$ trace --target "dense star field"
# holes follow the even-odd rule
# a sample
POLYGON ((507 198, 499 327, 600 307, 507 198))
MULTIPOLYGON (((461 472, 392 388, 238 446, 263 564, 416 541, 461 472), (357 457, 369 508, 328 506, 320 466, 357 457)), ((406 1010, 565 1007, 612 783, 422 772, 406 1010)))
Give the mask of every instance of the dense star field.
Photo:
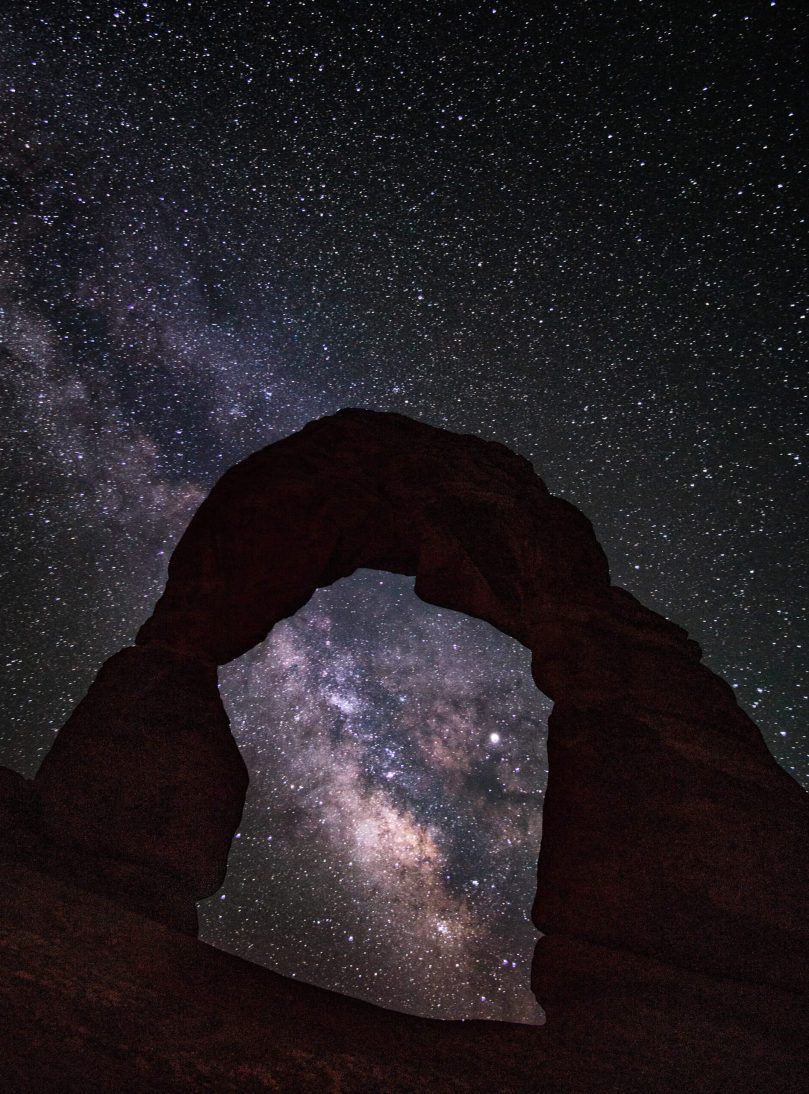
MULTIPOLYGON (((130 641, 160 592, 171 547, 217 477, 240 457, 346 405, 400 411, 435 425, 499 440, 531 459, 550 487, 589 515, 612 563, 613 580, 688 630, 758 724, 781 765, 809 782, 806 732, 806 245, 801 14, 786 3, 646 4, 241 3, 75 3, 6 5, 0 20, 0 249, 3 667, 0 761, 30 776, 103 659, 130 641)), ((437 1016, 538 1019, 527 976, 535 933, 528 920, 541 827, 547 702, 530 683, 528 652, 482 623, 419 603, 409 580, 365 571, 321 593, 256 651, 222 671, 222 692, 252 777, 248 804, 224 890, 201 908, 203 938, 286 973, 391 1006, 437 1016)))

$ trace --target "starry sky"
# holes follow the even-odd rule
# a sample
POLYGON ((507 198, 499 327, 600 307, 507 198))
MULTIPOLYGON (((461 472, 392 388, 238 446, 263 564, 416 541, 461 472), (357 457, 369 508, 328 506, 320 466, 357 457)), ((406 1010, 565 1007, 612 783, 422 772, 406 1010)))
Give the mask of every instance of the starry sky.
MULTIPOLYGON (((800 6, 762 0, 727 3, 613 3, 233 2, 19 3, 0 13, 0 578, 3 600, 0 762, 30 776, 104 658, 129 642, 161 590, 170 549, 217 477, 240 457, 346 405, 403 412, 435 425, 500 440, 530 459, 551 488, 591 517, 617 583, 688 630, 758 724, 779 763, 808 784, 806 643, 806 140, 800 6)), ((530 683, 528 652, 483 623, 418 602, 408 579, 364 571, 320 593, 261 647, 222 671, 222 693, 253 780, 224 889, 201 907, 202 938, 288 974, 383 1004, 431 1016, 538 1020, 527 976, 535 933, 528 920, 541 827, 548 701, 530 683)))

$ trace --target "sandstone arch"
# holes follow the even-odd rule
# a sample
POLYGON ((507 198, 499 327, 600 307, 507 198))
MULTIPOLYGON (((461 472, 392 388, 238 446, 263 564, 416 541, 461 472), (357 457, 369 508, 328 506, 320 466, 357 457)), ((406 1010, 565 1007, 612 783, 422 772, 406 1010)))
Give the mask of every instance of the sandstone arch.
POLYGON ((548 936, 538 950, 535 974, 540 997, 556 952, 600 954, 617 952, 722 976, 799 987, 807 943, 806 795, 773 761, 757 729, 736 704, 731 689, 700 663, 700 651, 683 631, 610 584, 607 563, 588 521, 568 503, 551 495, 527 462, 499 445, 436 429, 399 416, 347 409, 249 457, 224 475, 196 514, 172 557, 166 591, 132 646, 110 659, 60 734, 35 779, 44 830, 54 842, 103 863, 103 885, 175 924, 194 928, 193 902, 213 893, 224 878, 228 848, 241 814, 247 777, 217 692, 216 668, 261 641, 277 621, 294 613, 316 590, 364 566, 413 575, 421 599, 487 620, 531 649, 535 682, 555 703, 549 726, 549 773, 533 920, 548 936))

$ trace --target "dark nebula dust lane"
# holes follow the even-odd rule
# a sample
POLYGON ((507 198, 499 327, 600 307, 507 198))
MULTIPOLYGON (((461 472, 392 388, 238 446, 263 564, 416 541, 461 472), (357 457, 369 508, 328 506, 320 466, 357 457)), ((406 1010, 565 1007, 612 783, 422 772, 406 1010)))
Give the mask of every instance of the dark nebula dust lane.
MULTIPOLYGON (((349 3, 77 3, 8 4, 0 17, 0 573, 4 610, 0 762, 30 776, 103 659, 130 640, 160 593, 171 548, 217 477, 236 460, 345 405, 402 412, 438 426, 497 439, 531 459, 550 487, 589 515, 612 563, 613 581, 688 629, 757 723, 779 762, 800 781, 809 781, 806 717, 806 222, 801 206, 807 183, 801 12, 789 3, 682 5, 669 11, 628 3, 552 5, 349 3)), ((200 909, 206 939, 287 973, 388 1005, 446 1017, 537 1018, 526 972, 535 934, 528 920, 541 827, 547 701, 532 687, 526 651, 482 623, 422 604, 405 579, 363 571, 318 595, 253 653, 222 671, 222 691, 253 782, 224 890, 200 909)))

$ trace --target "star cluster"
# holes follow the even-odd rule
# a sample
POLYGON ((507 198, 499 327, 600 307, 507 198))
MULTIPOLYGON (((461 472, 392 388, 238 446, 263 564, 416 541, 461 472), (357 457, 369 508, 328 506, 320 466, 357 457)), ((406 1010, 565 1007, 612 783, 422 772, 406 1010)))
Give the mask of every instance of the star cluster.
MULTIPOLYGON (((0 761, 30 776, 103 659, 130 640, 159 593, 173 543, 219 474, 239 458, 346 404, 400 411, 439 426, 498 439, 531 459, 550 487, 589 515, 612 563, 613 580, 688 629, 758 723, 780 764, 808 782, 806 656, 806 150, 800 13, 772 0, 708 5, 353 2, 22 2, 0 13, 0 399, 3 436, 0 570, 5 610, 0 761)), ((526 652, 483 624, 420 604, 406 580, 364 572, 318 595, 259 649, 222 672, 222 691, 253 782, 225 888, 200 910, 206 939, 301 978, 421 1014, 537 1020, 527 973, 534 934, 527 920, 541 830, 546 702, 531 685, 526 652)))

